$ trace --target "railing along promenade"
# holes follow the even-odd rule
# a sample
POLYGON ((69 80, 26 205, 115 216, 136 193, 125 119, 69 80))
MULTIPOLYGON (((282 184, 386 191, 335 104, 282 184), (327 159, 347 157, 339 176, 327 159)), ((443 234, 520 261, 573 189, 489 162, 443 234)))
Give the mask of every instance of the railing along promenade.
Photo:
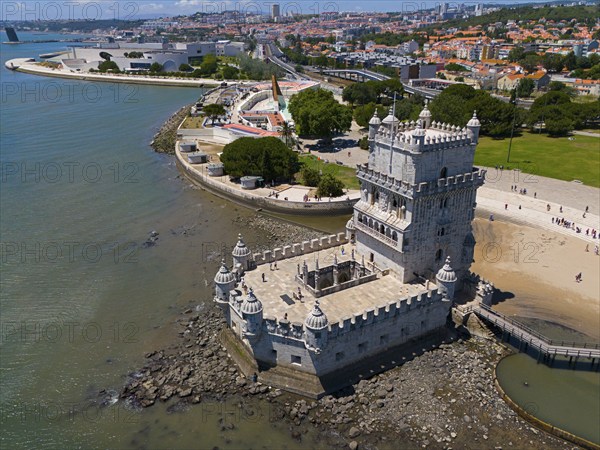
POLYGON ((538 350, 538 362, 543 358, 549 360, 551 364, 557 355, 568 357, 570 364, 574 357, 576 362, 578 358, 590 358, 592 366, 597 362, 600 367, 600 343, 584 343, 550 339, 533 329, 513 319, 493 310, 487 305, 480 304, 478 305, 470 305, 466 307, 457 307, 458 311, 465 315, 473 313, 498 327, 509 338, 512 336, 520 341, 519 351, 523 345, 525 351, 530 347, 538 350))

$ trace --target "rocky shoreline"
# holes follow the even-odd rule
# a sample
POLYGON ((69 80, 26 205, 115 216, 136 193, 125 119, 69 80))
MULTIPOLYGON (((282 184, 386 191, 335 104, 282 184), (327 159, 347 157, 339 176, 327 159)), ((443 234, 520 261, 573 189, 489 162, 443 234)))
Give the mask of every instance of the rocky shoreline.
POLYGON ((497 343, 477 338, 464 340, 459 338, 413 359, 396 368, 316 401, 303 399, 248 379, 241 374, 219 342, 218 335, 225 325, 220 310, 211 304, 202 304, 186 310, 178 321, 180 341, 164 349, 146 354, 147 362, 140 370, 130 375, 119 396, 134 408, 150 407, 157 402, 171 402, 169 410, 176 411, 201 402, 239 400, 241 405, 255 397, 272 402, 274 419, 287 421, 293 437, 300 438, 307 428, 314 427, 327 439, 327 446, 358 448, 393 448, 398 439, 404 443, 403 448, 513 448, 566 449, 574 446, 534 428, 519 417, 500 397, 493 384, 494 365, 509 352, 497 343))
MULTIPOLYGON (((395 368, 316 401, 305 399, 248 379, 242 375, 219 341, 219 334, 225 326, 221 311, 211 300, 191 304, 176 321, 179 339, 165 348, 147 353, 145 366, 129 375, 119 397, 131 407, 141 409, 159 403, 166 403, 170 412, 182 411, 202 402, 235 402, 242 408, 252 408, 253 402, 266 401, 270 403, 270 420, 286 424, 293 439, 302 440, 306 433, 317 433, 323 446, 329 448, 495 448, 567 449, 574 446, 538 430, 520 418, 501 398, 494 386, 494 367, 509 351, 494 341, 474 337, 462 339, 457 330, 447 330, 451 339, 436 349, 424 353, 395 368)), ((241 229, 249 227, 260 231, 266 249, 288 242, 297 242, 320 236, 320 232, 260 215, 249 217, 239 216, 235 219, 241 229)), ((222 431, 226 432, 232 424, 222 424, 222 431)))
POLYGON ((161 127, 154 137, 150 145, 156 152, 174 155, 175 153, 175 147, 177 132, 179 126, 188 114, 193 104, 190 104, 183 107, 172 115, 161 127))

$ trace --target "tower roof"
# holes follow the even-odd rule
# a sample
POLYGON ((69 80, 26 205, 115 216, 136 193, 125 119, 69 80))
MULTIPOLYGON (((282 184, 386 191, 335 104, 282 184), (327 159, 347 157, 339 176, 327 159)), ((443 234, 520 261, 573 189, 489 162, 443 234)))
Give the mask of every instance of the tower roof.
POLYGON ((244 257, 248 256, 252 253, 251 252, 246 246, 242 238, 242 234, 238 234, 238 241, 235 247, 232 252, 233 257, 244 257))
POLYGON ((447 257, 444 265, 438 272, 436 276, 437 280, 441 282, 455 282, 457 279, 456 275, 450 264, 451 262, 450 257, 447 257))
POLYGON ((250 288, 248 293, 241 306, 241 312, 245 314, 255 314, 260 313, 263 309, 262 303, 258 299, 253 292, 252 288, 250 288))
POLYGON ((467 124, 468 127, 480 127, 481 125, 481 124, 477 117, 476 111, 474 111, 473 116, 469 122, 467 124))
POLYGON ((376 108, 374 114, 372 117, 369 122, 369 125, 379 125, 381 124, 381 120, 379 119, 377 110, 376 108))
POLYGON ((393 107, 390 107, 389 113, 388 116, 385 117, 382 122, 384 124, 390 124, 394 123, 394 124, 399 122, 397 118, 394 116, 393 111, 393 107))
POLYGON ((314 303, 313 309, 306 318, 305 323, 306 327, 312 330, 320 330, 327 327, 329 322, 327 316, 323 312, 320 307, 318 299, 314 303))
POLYGON ((215 277, 214 280, 216 284, 228 284, 236 280, 235 275, 228 269, 224 259, 223 258, 220 268, 215 277))
POLYGON ((420 119, 424 119, 431 118, 432 116, 431 112, 429 111, 428 106, 429 105, 425 104, 424 108, 421 112, 419 116, 420 119))

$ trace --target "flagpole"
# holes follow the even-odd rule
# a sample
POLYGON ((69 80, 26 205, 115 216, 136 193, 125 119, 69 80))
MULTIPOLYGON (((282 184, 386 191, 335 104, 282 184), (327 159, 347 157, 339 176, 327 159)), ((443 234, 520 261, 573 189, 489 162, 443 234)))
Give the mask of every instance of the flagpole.
POLYGON ((389 174, 391 177, 392 173, 392 169, 393 151, 393 144, 395 136, 395 123, 396 117, 395 119, 396 99, 396 92, 394 92, 394 96, 392 112, 393 119, 392 122, 391 131, 392 135, 390 141, 390 151, 389 170, 389 174))

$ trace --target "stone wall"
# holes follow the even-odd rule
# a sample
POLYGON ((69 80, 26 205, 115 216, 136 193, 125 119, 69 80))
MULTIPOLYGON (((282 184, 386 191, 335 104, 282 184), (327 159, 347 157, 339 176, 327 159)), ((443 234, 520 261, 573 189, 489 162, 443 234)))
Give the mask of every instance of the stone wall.
POLYGON ((267 317, 263 321, 263 326, 259 338, 252 345, 252 350, 257 360, 286 367, 320 376, 342 369, 365 358, 373 356, 390 348, 407 342, 412 339, 439 329, 445 325, 451 305, 451 301, 443 300, 441 293, 436 289, 409 298, 401 299, 347 318, 338 323, 331 324, 323 330, 321 339, 326 343, 318 353, 310 351, 306 348, 302 331, 304 325, 267 317))
POLYGON ((227 185, 216 180, 210 177, 206 174, 195 168, 190 166, 183 158, 177 149, 176 154, 178 166, 186 176, 194 182, 202 186, 213 193, 221 197, 241 203, 245 205, 280 213, 288 214, 309 215, 342 215, 352 213, 354 205, 357 200, 344 200, 328 202, 296 202, 261 196, 248 191, 243 191, 227 185))
POLYGON ((346 244, 347 241, 345 233, 341 232, 336 235, 323 236, 319 239, 314 239, 310 241, 306 241, 266 251, 262 253, 255 253, 253 256, 254 262, 256 266, 306 254, 311 253, 346 244))

